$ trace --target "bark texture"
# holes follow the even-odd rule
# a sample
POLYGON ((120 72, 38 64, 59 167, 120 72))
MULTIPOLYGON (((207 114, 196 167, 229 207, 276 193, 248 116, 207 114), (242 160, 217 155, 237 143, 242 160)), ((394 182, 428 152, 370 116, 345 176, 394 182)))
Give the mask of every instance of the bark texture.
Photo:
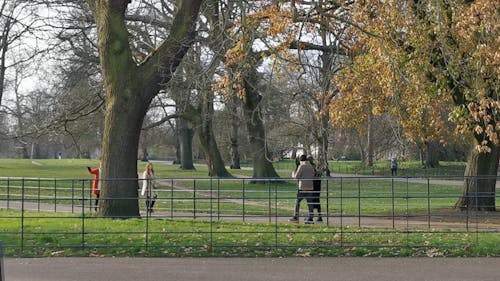
POLYGON ((460 199, 456 202, 456 207, 462 210, 485 211, 495 211, 495 198, 496 176, 498 170, 499 150, 499 146, 495 145, 490 148, 492 149, 491 153, 481 153, 474 148, 471 151, 469 156, 465 174, 463 193, 460 199))
POLYGON ((241 169, 240 161, 239 144, 238 138, 239 132, 240 120, 237 114, 238 110, 238 105, 240 101, 236 94, 234 94, 230 105, 234 115, 231 120, 231 134, 230 138, 231 146, 231 164, 230 169, 241 169))
POLYGON ((246 122, 253 162, 253 178, 275 178, 279 177, 272 164, 268 159, 267 150, 265 139, 265 128, 262 119, 260 108, 261 95, 260 95, 255 87, 257 84, 257 80, 255 70, 247 74, 244 81, 245 95, 243 102, 244 113, 246 118, 246 122))
POLYGON ((143 119, 152 100, 172 76, 194 39, 196 22, 202 0, 191 0, 177 1, 177 13, 173 21, 169 37, 139 65, 134 63, 128 39, 128 33, 125 21, 125 11, 130 1, 118 0, 88 0, 92 10, 97 27, 99 55, 106 99, 106 109, 102 148, 102 186, 100 206, 100 214, 105 217, 134 217, 139 216, 137 170, 137 161, 139 138, 143 119))
POLYGON ((193 129, 188 126, 188 122, 182 117, 178 119, 179 138, 180 154, 180 159, 181 169, 186 170, 193 170, 195 169, 193 161, 192 142, 194 134, 193 129))
POLYGON ((439 150, 440 146, 438 141, 430 141, 425 143, 426 147, 425 167, 428 168, 435 168, 439 167, 439 150))
POLYGON ((203 96, 202 104, 201 105, 200 124, 196 126, 201 146, 205 153, 205 158, 206 158, 209 171, 209 176, 222 177, 229 177, 230 175, 226 168, 218 147, 213 130, 213 112, 214 114, 213 101, 214 97, 212 92, 206 91, 203 96))

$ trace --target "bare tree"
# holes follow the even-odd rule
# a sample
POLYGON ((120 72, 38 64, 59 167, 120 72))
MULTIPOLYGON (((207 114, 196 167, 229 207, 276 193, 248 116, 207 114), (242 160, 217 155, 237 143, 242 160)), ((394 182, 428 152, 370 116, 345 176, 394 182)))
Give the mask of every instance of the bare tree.
POLYGON ((38 4, 24 0, 0 0, 0 67, 0 105, 2 105, 2 100, 4 96, 6 81, 9 69, 18 64, 25 64, 44 50, 39 49, 39 44, 29 43, 40 39, 41 33, 36 30, 43 29, 44 23, 37 14, 38 4), (16 59, 12 59, 15 55, 16 59))

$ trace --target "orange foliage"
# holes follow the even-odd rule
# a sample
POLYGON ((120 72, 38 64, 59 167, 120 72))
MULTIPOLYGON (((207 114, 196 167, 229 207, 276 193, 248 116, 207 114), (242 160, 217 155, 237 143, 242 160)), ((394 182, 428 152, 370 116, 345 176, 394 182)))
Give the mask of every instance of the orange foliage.
POLYGON ((404 127, 406 136, 413 141, 427 141, 433 139, 441 139, 448 134, 447 117, 457 125, 457 131, 462 133, 469 132, 476 136, 479 151, 489 152, 489 145, 499 144, 499 121, 500 104, 498 96, 499 82, 500 41, 499 1, 477 0, 472 4, 465 4, 461 1, 418 1, 390 1, 367 0, 354 3, 352 18, 357 25, 349 30, 348 37, 351 43, 351 50, 358 55, 352 57, 348 66, 343 69, 335 79, 340 91, 339 97, 331 106, 332 120, 337 124, 343 126, 355 126, 369 114, 392 113, 404 127))

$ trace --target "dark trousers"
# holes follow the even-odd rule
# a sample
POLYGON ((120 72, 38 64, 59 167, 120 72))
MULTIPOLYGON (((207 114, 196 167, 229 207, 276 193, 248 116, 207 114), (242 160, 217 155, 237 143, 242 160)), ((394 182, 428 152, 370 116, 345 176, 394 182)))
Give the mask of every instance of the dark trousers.
POLYGON ((96 197, 95 204, 95 208, 94 206, 95 211, 97 211, 99 202, 99 195, 101 194, 97 194, 96 197))
POLYGON ((294 218, 298 218, 299 217, 300 205, 301 202, 304 198, 306 200, 309 212, 308 219, 312 220, 313 218, 313 204, 314 206, 313 199, 313 192, 309 191, 307 192, 301 191, 299 190, 297 194, 297 198, 295 207, 294 218))
POLYGON ((314 180, 313 183, 313 190, 312 197, 311 202, 312 200, 312 206, 313 210, 316 209, 317 211, 318 218, 322 217, 321 216, 321 206, 320 202, 321 184, 321 180, 314 180))
POLYGON ((315 208, 317 211, 317 215, 319 219, 321 216, 321 211, 320 196, 320 192, 316 192, 316 191, 312 193, 311 203, 312 205, 312 210, 313 212, 315 208))
POLYGON ((157 194, 152 195, 154 196, 147 195, 146 202, 147 211, 150 212, 151 212, 155 203, 157 196, 157 194))

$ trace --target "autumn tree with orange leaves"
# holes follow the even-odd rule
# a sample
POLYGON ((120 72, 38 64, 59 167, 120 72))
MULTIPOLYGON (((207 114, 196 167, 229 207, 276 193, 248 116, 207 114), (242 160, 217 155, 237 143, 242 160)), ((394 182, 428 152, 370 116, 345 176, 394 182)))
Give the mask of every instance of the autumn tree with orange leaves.
MULTIPOLYGON (((254 152, 254 176, 268 176, 273 174, 266 165, 267 159, 262 158, 265 154, 265 137, 260 119, 259 105, 261 101, 258 85, 260 79, 257 69, 265 60, 276 62, 272 65, 286 65, 298 71, 302 71, 308 75, 315 71, 317 75, 316 82, 318 86, 313 89, 304 89, 308 94, 317 112, 313 115, 315 119, 314 123, 317 128, 313 133, 319 148, 319 166, 328 173, 328 140, 330 117, 328 113, 329 105, 337 92, 332 84, 330 78, 335 69, 339 58, 345 55, 345 50, 338 43, 338 39, 343 31, 342 18, 346 8, 351 3, 340 4, 329 1, 319 1, 315 3, 307 3, 296 1, 260 1, 242 12, 241 20, 237 23, 234 47, 227 52, 225 62, 228 73, 216 86, 217 90, 228 93, 237 92, 243 102, 247 118, 247 129, 250 134, 249 138, 254 152), (305 60, 310 56, 319 57, 316 61, 310 64, 305 60), (314 51, 314 55, 306 53, 314 51)), ((276 76, 284 69, 275 68, 276 76)))
MULTIPOLYGON (((408 137, 415 140, 418 135, 427 140, 442 139, 447 129, 445 116, 456 124, 456 133, 471 135, 475 141, 475 146, 471 149, 465 174, 463 194, 456 204, 457 208, 490 211, 495 210, 495 187, 499 156, 499 112, 500 104, 498 95, 499 85, 498 49, 499 45, 499 5, 486 0, 471 1, 384 1, 369 0, 356 2, 352 8, 353 21, 347 41, 355 54, 336 81, 346 108, 349 104, 356 109, 356 100, 361 96, 363 100, 369 101, 371 112, 375 114, 382 110, 398 117, 408 137)), ((352 110, 345 110, 349 114, 353 114, 352 110)))

